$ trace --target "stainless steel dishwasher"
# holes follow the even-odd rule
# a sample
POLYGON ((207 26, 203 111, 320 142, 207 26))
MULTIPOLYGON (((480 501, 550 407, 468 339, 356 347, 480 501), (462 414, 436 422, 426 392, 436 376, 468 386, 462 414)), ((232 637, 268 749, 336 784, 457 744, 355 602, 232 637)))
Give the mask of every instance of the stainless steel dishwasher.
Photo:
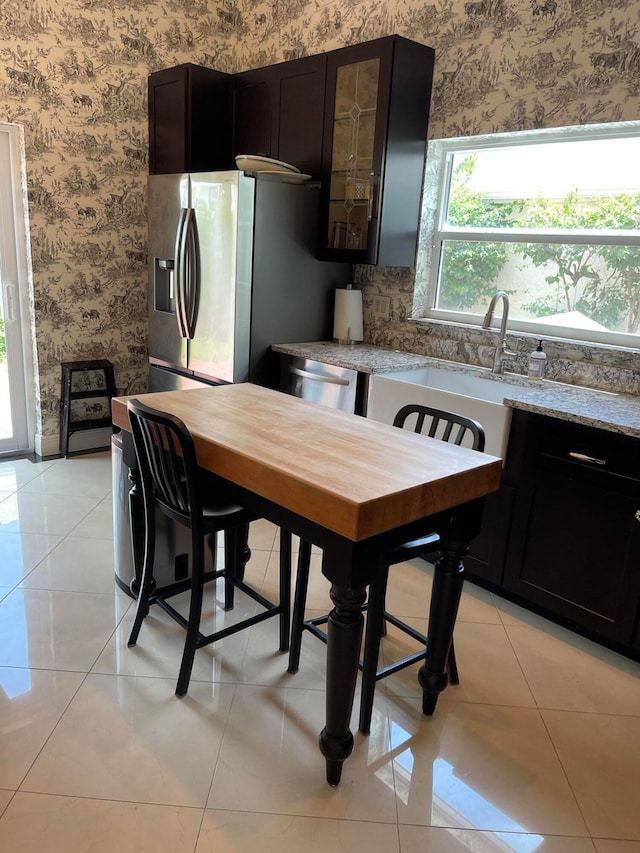
POLYGON ((365 415, 367 382, 368 376, 354 369, 341 367, 302 357, 282 354, 281 359, 281 381, 280 388, 284 392, 321 405, 347 412, 365 415))

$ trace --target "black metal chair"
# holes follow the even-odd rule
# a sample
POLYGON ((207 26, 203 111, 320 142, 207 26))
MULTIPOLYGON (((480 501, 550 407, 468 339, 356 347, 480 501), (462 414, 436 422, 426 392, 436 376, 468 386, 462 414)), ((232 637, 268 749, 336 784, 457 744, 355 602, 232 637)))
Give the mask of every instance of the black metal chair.
POLYGON ((241 506, 225 499, 223 483, 199 469, 193 439, 186 425, 177 417, 153 409, 136 400, 130 400, 127 405, 142 486, 145 523, 145 544, 142 579, 135 617, 128 641, 129 647, 136 644, 139 632, 151 604, 157 604, 187 631, 175 695, 184 696, 187 692, 196 650, 273 616, 280 615, 280 651, 287 651, 289 644, 290 612, 290 550, 286 546, 290 534, 283 535, 284 557, 280 564, 280 604, 273 603, 244 582, 244 562, 239 561, 238 531, 257 518, 241 506), (154 590, 155 515, 157 508, 175 522, 191 529, 192 561, 192 578, 154 590), (225 579, 225 609, 232 609, 234 602, 234 591, 237 587, 262 606, 264 611, 208 635, 199 632, 204 584, 220 577, 225 579), (167 600, 191 587, 191 594, 188 621, 167 600), (216 570, 216 533, 224 531, 225 569, 216 570), (207 536, 213 559, 213 571, 205 572, 205 540, 207 536))
MULTIPOLYGON (((362 607, 367 613, 365 640, 363 657, 359 664, 362 676, 359 730, 366 734, 370 729, 376 681, 426 658, 427 637, 384 609, 389 567, 418 557, 438 559, 439 536, 434 533, 398 546, 380 555, 380 563, 376 578, 370 585, 368 603, 362 607), (423 645, 423 649, 379 669, 378 661, 381 638, 386 630, 387 621, 423 645)), ((400 408, 392 425, 402 428, 410 428, 410 419, 414 416, 413 431, 459 445, 465 444, 474 450, 483 451, 485 442, 484 430, 477 421, 457 414, 421 405, 408 405, 400 408)), ((305 629, 326 643, 327 635, 320 627, 328 622, 329 614, 305 620, 304 615, 310 564, 311 544, 301 540, 291 631, 291 641, 288 672, 298 672, 302 635, 305 629)), ((447 665, 450 684, 459 684, 454 646, 452 641, 447 665)))

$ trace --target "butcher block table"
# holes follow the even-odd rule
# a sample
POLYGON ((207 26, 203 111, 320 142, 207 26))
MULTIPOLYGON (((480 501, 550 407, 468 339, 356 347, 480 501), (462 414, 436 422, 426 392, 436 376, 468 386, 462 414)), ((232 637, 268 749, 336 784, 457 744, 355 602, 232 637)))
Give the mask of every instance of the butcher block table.
MULTIPOLYGON (((381 551, 433 531, 440 533, 442 556, 435 567, 429 617, 428 654, 419 674, 425 713, 434 713, 438 695, 447 685, 446 663, 463 583, 463 558, 481 523, 483 497, 499 488, 501 459, 317 405, 282 393, 246 383, 197 389, 144 394, 136 397, 147 405, 181 418, 193 435, 199 466, 227 480, 231 496, 254 513, 322 548, 322 571, 331 583, 333 607, 328 626, 326 693, 326 724, 320 735, 320 749, 326 760, 327 782, 338 785, 343 763, 354 748, 349 725, 357 676, 366 588, 378 570, 381 551)), ((130 431, 125 397, 112 399, 113 424, 130 431)), ((137 516, 133 514, 134 536, 137 516)))

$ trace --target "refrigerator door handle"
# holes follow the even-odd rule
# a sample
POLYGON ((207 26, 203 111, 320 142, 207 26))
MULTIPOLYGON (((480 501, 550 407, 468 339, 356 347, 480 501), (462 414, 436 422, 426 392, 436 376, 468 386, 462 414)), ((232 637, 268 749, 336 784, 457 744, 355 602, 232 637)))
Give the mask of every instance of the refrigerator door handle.
POLYGON ((185 300, 184 321, 186 336, 189 340, 194 338, 198 311, 200 278, 199 251, 198 237, 196 223, 195 212, 191 207, 187 212, 185 228, 185 300))
POLYGON ((186 224, 189 211, 187 208, 183 208, 181 212, 176 235, 175 256, 175 286, 176 320, 178 327, 180 337, 187 338, 187 329, 185 309, 185 285, 186 271, 185 267, 186 261, 185 251, 186 235, 186 224))

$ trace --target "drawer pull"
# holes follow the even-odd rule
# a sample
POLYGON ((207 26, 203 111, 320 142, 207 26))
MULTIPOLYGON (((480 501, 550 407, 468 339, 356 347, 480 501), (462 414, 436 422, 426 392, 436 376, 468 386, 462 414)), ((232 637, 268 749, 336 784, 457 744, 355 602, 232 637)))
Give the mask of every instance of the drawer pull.
POLYGON ((580 462, 584 462, 602 467, 606 467, 606 459, 602 459, 594 457, 579 452, 571 451, 569 453, 569 457, 575 460, 580 462))

